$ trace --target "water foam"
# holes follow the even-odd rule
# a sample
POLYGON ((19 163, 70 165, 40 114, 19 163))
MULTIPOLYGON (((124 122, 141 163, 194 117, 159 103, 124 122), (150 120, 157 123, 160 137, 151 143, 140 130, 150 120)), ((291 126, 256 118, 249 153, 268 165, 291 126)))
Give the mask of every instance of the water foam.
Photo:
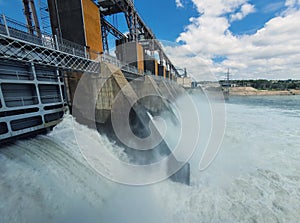
POLYGON ((115 184, 98 175, 88 164, 80 152, 73 134, 74 124, 78 128, 81 135, 88 142, 94 140, 117 156, 127 159, 123 151, 103 136, 99 137, 98 133, 74 122, 73 117, 69 116, 48 135, 28 140, 22 140, 0 149, 0 222, 101 222, 128 222, 132 223, 139 222, 184 222, 189 223, 212 222, 297 222, 300 218, 300 193, 299 184, 300 152, 298 147, 300 143, 299 114, 300 109, 296 108, 289 110, 279 107, 257 106, 245 103, 235 103, 233 98, 232 103, 227 105, 227 127, 224 142, 215 162, 204 172, 198 171, 198 164, 205 142, 201 141, 199 148, 191 162, 192 166, 192 186, 187 186, 167 181, 155 185, 144 187, 133 187, 115 184))

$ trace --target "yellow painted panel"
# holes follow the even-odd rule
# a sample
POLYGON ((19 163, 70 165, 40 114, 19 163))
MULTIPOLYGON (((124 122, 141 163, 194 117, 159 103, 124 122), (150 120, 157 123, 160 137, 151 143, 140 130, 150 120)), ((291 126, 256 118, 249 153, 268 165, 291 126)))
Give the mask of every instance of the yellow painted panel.
POLYGON ((84 21, 85 32, 86 40, 86 44, 89 48, 91 52, 91 59, 96 59, 97 55, 92 53, 94 51, 101 53, 103 53, 103 47, 101 31, 100 16, 100 12, 96 4, 91 0, 82 0, 83 13, 84 21))
POLYGON ((155 60, 155 76, 158 76, 158 62, 159 61, 155 60))
POLYGON ((137 43, 137 61, 138 69, 139 73, 143 73, 144 71, 144 53, 143 46, 141 44, 137 43))

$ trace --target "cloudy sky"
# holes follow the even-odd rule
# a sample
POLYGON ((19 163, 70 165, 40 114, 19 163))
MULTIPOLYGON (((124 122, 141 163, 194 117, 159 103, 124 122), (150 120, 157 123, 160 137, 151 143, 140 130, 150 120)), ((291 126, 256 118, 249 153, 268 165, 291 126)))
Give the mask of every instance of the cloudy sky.
MULTIPOLYGON (((231 77, 235 79, 256 79, 260 78, 273 79, 300 79, 300 0, 240 0, 173 0, 177 12, 167 14, 172 16, 172 20, 165 18, 168 23, 164 22, 165 30, 162 28, 157 28, 158 32, 158 37, 161 32, 170 33, 169 36, 161 35, 160 36, 170 38, 167 40, 176 41, 179 45, 176 47, 167 47, 169 53, 174 62, 180 66, 187 67, 190 72, 197 79, 205 79, 208 72, 214 75, 221 80, 228 68, 230 69, 231 77), (177 37, 173 39, 174 35, 177 31, 177 37), (171 28, 176 25, 177 22, 177 29, 171 28), (184 11, 185 17, 181 15, 184 11)), ((140 11, 146 10, 142 6, 140 11)), ((164 8, 165 12, 169 10, 164 8)))
MULTIPOLYGON (((300 79, 300 0, 147 0, 135 0, 135 5, 142 17, 154 32, 158 39, 170 41, 164 43, 172 61, 181 67, 186 67, 195 78, 199 80, 207 78, 207 74, 211 74, 221 80, 226 72, 230 68, 231 78, 236 79, 256 79, 260 78, 273 79, 300 79)), ((24 22, 21 0, 0 0, 0 12, 4 13, 11 17, 24 22)), ((124 20, 115 18, 115 25, 125 32, 124 20)))

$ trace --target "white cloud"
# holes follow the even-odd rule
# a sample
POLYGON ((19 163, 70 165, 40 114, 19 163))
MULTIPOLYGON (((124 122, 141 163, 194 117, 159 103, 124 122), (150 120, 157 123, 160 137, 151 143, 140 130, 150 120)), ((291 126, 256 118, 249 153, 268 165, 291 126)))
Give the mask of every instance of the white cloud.
POLYGON ((184 7, 182 1, 180 0, 176 0, 176 7, 178 7, 179 9, 179 7, 183 8, 184 7))
POLYGON ((300 5, 300 1, 298 0, 286 0, 285 6, 292 8, 290 7, 296 7, 298 5, 299 6, 300 5))
POLYGON ((228 67, 236 78, 264 78, 275 79, 279 78, 284 79, 289 78, 300 79, 300 11, 298 7, 300 4, 300 0, 287 0, 285 4, 289 7, 282 14, 268 21, 264 26, 254 34, 237 36, 230 32, 229 29, 232 21, 238 19, 242 19, 254 10, 254 6, 249 4, 246 0, 235 0, 231 1, 223 0, 193 0, 198 10, 201 14, 199 17, 190 19, 190 24, 186 27, 185 31, 180 34, 177 40, 184 45, 168 49, 171 57, 178 66, 187 67, 189 72, 194 75, 198 79, 202 79, 209 71, 217 75, 223 75, 228 67), (213 57, 221 56, 226 59, 220 63, 213 63, 213 57), (193 51, 194 55, 193 57, 188 50, 193 51))
POLYGON ((193 0, 193 1, 197 8, 200 13, 211 16, 219 16, 223 15, 227 13, 232 13, 242 5, 246 3, 248 1, 246 0, 230 0, 232 1, 224 0, 193 0))
POLYGON ((299 10, 300 6, 300 0, 286 0, 285 5, 288 8, 281 14, 286 15, 287 15, 299 10))
POLYGON ((267 5, 263 8, 263 12, 266 13, 274 12, 280 9, 284 6, 285 3, 283 2, 273 2, 275 3, 271 3, 267 5))
POLYGON ((240 20, 241 20, 245 17, 251 13, 255 12, 255 8, 254 5, 252 5, 247 3, 243 5, 242 5, 241 9, 238 13, 234 14, 231 15, 231 21, 240 20))

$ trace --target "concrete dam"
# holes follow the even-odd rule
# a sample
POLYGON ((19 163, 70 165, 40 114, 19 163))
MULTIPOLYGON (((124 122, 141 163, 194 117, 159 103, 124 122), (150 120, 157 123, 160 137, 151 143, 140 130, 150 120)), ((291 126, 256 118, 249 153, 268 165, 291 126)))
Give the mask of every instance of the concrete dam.
POLYGON ((133 164, 140 165, 147 165, 158 162, 163 156, 170 156, 166 171, 173 181, 189 184, 189 163, 185 164, 172 155, 172 149, 168 146, 159 130, 153 123, 153 117, 163 115, 168 117, 175 124, 181 122, 171 106, 185 91, 183 87, 177 84, 187 80, 186 73, 182 76, 165 53, 162 46, 155 36, 138 14, 131 0, 114 1, 104 0, 95 1, 89 0, 40 1, 40 7, 44 6, 46 16, 38 16, 49 21, 51 33, 43 32, 36 10, 34 0, 23 0, 27 24, 23 24, 4 15, 0 19, 0 137, 1 143, 14 140, 24 136, 30 136, 50 130, 62 120, 66 112, 70 111, 79 123, 86 125, 109 137, 113 141, 125 149, 133 164), (118 13, 123 13, 128 26, 129 34, 123 34, 105 18, 118 13), (112 37, 114 40, 116 49, 113 55, 109 50, 112 37))

